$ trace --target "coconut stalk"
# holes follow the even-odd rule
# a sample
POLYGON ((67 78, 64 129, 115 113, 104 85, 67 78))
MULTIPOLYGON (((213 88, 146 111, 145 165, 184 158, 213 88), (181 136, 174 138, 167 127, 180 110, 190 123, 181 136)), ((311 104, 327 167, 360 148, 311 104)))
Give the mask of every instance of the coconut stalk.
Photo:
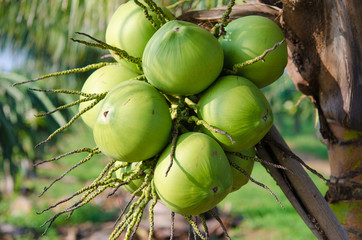
POLYGON ((298 160, 301 160, 292 153, 275 126, 274 125, 266 136, 257 147, 257 153, 263 160, 284 166, 291 171, 284 171, 265 164, 262 165, 268 169, 270 173, 300 216, 306 224, 318 239, 326 239, 335 240, 349 239, 345 231, 328 204, 306 172, 298 160))

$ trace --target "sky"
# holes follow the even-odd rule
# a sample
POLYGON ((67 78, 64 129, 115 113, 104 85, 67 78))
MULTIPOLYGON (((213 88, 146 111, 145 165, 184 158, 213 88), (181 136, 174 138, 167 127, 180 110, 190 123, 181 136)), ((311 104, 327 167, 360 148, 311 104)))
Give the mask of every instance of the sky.
POLYGON ((26 53, 22 51, 15 51, 9 46, 7 46, 1 50, 0 51, 0 71, 6 72, 10 72, 17 68, 18 68, 23 64, 25 63, 26 55, 26 53))

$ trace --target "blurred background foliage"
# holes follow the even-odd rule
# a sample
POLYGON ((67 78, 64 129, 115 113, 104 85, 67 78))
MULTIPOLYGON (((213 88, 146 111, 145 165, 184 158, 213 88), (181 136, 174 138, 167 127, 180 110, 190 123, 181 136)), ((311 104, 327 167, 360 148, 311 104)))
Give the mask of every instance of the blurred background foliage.
POLYGON ((55 0, 51 1, 37 0, 32 1, 12 0, 0 0, 0 26, 0 42, 1 50, 8 48, 13 52, 23 54, 26 61, 21 64, 21 73, 30 75, 31 78, 36 77, 41 74, 72 68, 99 61, 101 55, 99 49, 91 48, 70 41, 69 38, 75 37, 75 32, 85 32, 99 39, 103 39, 108 19, 122 1, 68 0, 55 0))
MULTIPOLYGON (((64 136, 57 137, 44 146, 34 150, 34 146, 71 118, 78 108, 69 109, 41 118, 35 118, 34 115, 52 110, 56 107, 73 101, 71 96, 29 91, 30 87, 45 89, 59 88, 64 89, 80 89, 84 81, 90 73, 85 73, 48 79, 34 83, 13 87, 8 87, 13 83, 35 78, 45 74, 83 66, 103 61, 112 61, 112 59, 101 59, 109 52, 89 47, 70 41, 71 37, 80 38, 74 32, 85 32, 103 41, 107 23, 113 13, 124 0, 54 0, 50 1, 42 0, 0 0, 0 142, 0 202, 7 195, 20 192, 29 186, 25 184, 27 179, 32 178, 38 173, 32 165, 36 160, 64 152, 59 143, 64 145, 64 136)), ((298 92, 286 73, 277 82, 263 90, 272 107, 275 117, 275 123, 288 143, 301 151, 313 152, 324 158, 328 157, 325 148, 316 138, 314 132, 314 111, 312 103, 298 92)), ((177 16, 191 9, 207 9, 228 4, 229 0, 187 0, 180 2, 173 0, 158 0, 163 4, 171 9, 177 16)), ((83 134, 84 143, 92 143, 90 134, 83 134)), ((237 0, 237 4, 254 1, 237 0)), ((82 129, 86 131, 88 129, 75 127, 69 129, 82 129)), ((0 205, 0 213, 3 206, 7 210, 6 205, 0 205)), ((87 172, 78 175, 85 176, 87 172)))
MULTIPOLYGON (((42 148, 34 150, 35 145, 60 126, 65 124, 77 109, 69 109, 48 117, 40 118, 35 118, 34 115, 43 112, 47 112, 58 106, 71 102, 72 98, 66 95, 35 93, 28 90, 29 87, 48 89, 56 88, 71 89, 79 89, 88 75, 84 74, 71 75, 16 87, 8 87, 13 83, 35 78, 45 74, 82 66, 101 61, 101 56, 108 53, 95 48, 91 48, 70 41, 69 37, 74 37, 76 31, 85 32, 99 39, 103 39, 108 19, 122 1, 58 0, 51 1, 37 0, 31 1, 15 0, 0 0, 0 85, 1 89, 0 96, 1 138, 0 179, 7 179, 1 182, 3 190, 10 191, 20 185, 15 180, 22 180, 16 175, 21 174, 21 161, 29 160, 29 164, 22 164, 32 166, 36 158, 40 158, 43 152, 42 148)), ((55 144, 56 139, 50 143, 55 144)))

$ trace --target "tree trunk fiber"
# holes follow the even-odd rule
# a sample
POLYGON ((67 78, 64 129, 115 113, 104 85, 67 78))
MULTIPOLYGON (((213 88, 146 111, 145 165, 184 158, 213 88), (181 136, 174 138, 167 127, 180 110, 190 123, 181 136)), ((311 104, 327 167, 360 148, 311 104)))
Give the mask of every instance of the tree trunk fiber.
MULTIPOLYGON (((314 1, 290 0, 259 0, 269 4, 248 4, 234 7, 230 16, 230 20, 249 15, 260 15, 270 18, 280 25, 284 31, 288 45, 289 59, 287 70, 298 90, 311 97, 318 111, 320 131, 321 136, 328 149, 331 172, 331 178, 328 182, 329 189, 326 198, 351 239, 362 239, 362 105, 362 5, 359 0, 340 0, 332 1, 328 0, 314 1)), ((311 203, 302 201, 303 197, 313 198, 308 189, 303 189, 299 195, 289 198, 307 224, 319 239, 346 239, 339 235, 334 235, 332 228, 338 228, 338 224, 329 222, 325 225, 321 223, 327 220, 328 216, 322 217, 331 210, 326 208, 321 211, 309 209, 311 203), (305 217, 297 208, 308 209, 305 217), (324 225, 321 232, 316 227, 324 225), (318 223, 314 224, 315 219, 318 223)), ((179 19, 197 23, 207 29, 211 29, 215 23, 219 21, 226 7, 209 10, 188 12, 179 19)), ((288 161, 283 161, 283 155, 275 153, 275 148, 263 146, 258 152, 264 157, 278 161, 282 166, 289 165, 288 161)), ((295 176, 283 183, 292 186, 299 184, 295 176)), ((276 181, 280 177, 276 171, 270 170, 276 181)), ((287 196, 295 190, 285 188, 284 192, 287 196)), ((278 139, 274 129, 270 135, 278 139)), ((315 185, 309 181, 307 188, 315 185)))

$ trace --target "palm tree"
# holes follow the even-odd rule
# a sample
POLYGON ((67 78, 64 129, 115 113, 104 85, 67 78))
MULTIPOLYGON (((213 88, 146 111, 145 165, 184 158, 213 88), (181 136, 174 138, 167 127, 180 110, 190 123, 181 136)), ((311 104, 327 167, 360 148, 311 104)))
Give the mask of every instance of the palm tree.
POLYGON ((91 49, 79 44, 74 43, 68 39, 74 37, 76 31, 85 32, 97 38, 103 40, 106 26, 108 19, 123 0, 113 1, 65 1, 57 0, 49 2, 47 1, 14 1, 0 0, 0 12, 1 16, 0 23, 0 51, 4 51, 4 48, 9 47, 16 50, 21 49, 27 54, 27 60, 25 66, 21 66, 22 73, 28 73, 32 77, 51 72, 71 68, 91 62, 98 61, 101 54, 97 49, 91 49))
MULTIPOLYGON (((361 109, 359 105, 361 98, 361 34, 361 5, 355 0, 347 2, 339 1, 319 1, 317 5, 304 1, 270 1, 262 1, 274 7, 261 8, 257 6, 253 13, 271 14, 281 20, 292 55, 291 62, 288 70, 299 90, 309 96, 313 97, 320 119, 320 132, 328 147, 332 173, 331 179, 328 183, 330 187, 326 197, 340 219, 345 221, 345 227, 351 238, 359 239, 362 234, 358 226, 360 222, 361 180, 361 109)), ((111 14, 122 1, 66 1, 56 0, 49 3, 45 1, 18 1, 0 0, 0 41, 2 48, 6 46, 25 49, 30 60, 22 71, 34 75, 33 69, 41 69, 41 72, 53 72, 99 61, 99 56, 106 53, 90 49, 78 44, 73 43, 67 39, 74 36, 76 31, 85 32, 99 39, 103 39, 107 21, 111 14)), ((315 235, 323 239, 325 233, 334 235, 331 229, 315 229, 315 235)), ((175 6, 176 10, 191 8, 195 9, 201 6, 186 2, 179 8, 175 6)), ((207 7, 216 6, 218 1, 201 1, 202 4, 210 3, 207 7)), ((312 223, 311 227, 318 227, 320 222, 315 223, 316 219, 305 219, 312 223)), ((69 89, 76 86, 69 81, 64 82, 69 89)), ((193 20, 193 15, 184 17, 188 20, 193 20)), ((205 19, 210 22, 206 12, 205 19)), ((54 86, 60 85, 53 81, 54 86)))

